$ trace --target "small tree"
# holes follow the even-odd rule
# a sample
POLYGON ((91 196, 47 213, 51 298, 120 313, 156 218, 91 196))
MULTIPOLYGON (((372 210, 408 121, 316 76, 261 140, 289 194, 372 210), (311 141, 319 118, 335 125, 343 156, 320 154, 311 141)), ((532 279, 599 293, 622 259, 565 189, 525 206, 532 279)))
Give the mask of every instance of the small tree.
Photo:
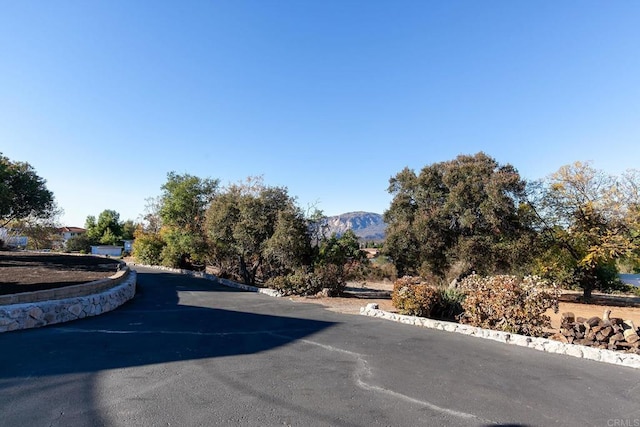
POLYGON ((358 271, 358 267, 369 264, 364 252, 360 250, 360 244, 358 238, 353 231, 349 229, 339 237, 335 234, 321 242, 318 254, 315 261, 316 270, 320 270, 328 265, 333 266, 336 273, 336 279, 343 288, 346 281, 353 278, 351 273, 358 271))
POLYGON ((621 178, 609 175, 592 167, 587 163, 577 162, 571 165, 564 166, 541 183, 534 202, 545 252, 541 255, 556 262, 552 264, 544 263, 540 272, 569 285, 575 284, 583 289, 584 299, 590 298, 593 290, 605 290, 614 288, 619 284, 616 262, 638 251, 637 222, 638 192, 638 174, 629 173, 621 178))
POLYGON ((122 225, 122 234, 121 236, 122 240, 132 240, 134 239, 134 235, 137 227, 137 223, 136 225, 133 220, 126 220, 122 225))
POLYGON ((179 175, 171 171, 167 176, 167 181, 162 187, 162 194, 159 205, 158 214, 162 224, 162 238, 167 243, 163 251, 163 264, 173 267, 189 268, 194 263, 203 264, 206 258, 207 250, 204 229, 205 212, 216 195, 218 187, 218 180, 210 179, 204 179, 188 174, 179 175))

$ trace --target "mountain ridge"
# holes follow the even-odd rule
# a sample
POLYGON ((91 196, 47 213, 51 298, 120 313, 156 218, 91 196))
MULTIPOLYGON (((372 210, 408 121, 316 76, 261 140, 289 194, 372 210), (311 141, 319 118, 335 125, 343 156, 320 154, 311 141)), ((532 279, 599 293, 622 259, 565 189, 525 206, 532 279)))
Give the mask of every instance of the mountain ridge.
POLYGON ((326 217, 326 234, 329 236, 334 233, 339 236, 343 234, 348 230, 352 230, 361 240, 368 241, 374 241, 378 242, 384 240, 386 235, 386 225, 381 214, 371 212, 359 211, 354 211, 332 216, 326 217))

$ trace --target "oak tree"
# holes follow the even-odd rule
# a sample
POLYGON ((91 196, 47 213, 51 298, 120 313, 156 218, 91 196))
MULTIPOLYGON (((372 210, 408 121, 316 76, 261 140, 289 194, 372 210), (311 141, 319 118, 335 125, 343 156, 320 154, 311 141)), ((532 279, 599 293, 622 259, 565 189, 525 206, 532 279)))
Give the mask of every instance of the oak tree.
POLYGON ((511 271, 526 263, 528 255, 528 242, 533 238, 526 207, 526 185, 512 165, 499 165, 496 160, 483 153, 472 155, 461 155, 453 160, 426 165, 418 174, 407 167, 391 179, 388 190, 393 196, 391 206, 383 215, 388 225, 385 251, 393 260, 400 276, 407 274, 439 277, 443 279, 454 279, 474 271, 483 274, 511 271))
POLYGON ((274 276, 284 274, 303 264, 310 251, 310 240, 306 222, 302 212, 285 187, 265 186, 260 179, 250 179, 247 183, 230 185, 213 200, 207 212, 206 229, 211 261, 222 273, 239 277, 247 284, 255 284, 258 280, 263 282, 274 276))

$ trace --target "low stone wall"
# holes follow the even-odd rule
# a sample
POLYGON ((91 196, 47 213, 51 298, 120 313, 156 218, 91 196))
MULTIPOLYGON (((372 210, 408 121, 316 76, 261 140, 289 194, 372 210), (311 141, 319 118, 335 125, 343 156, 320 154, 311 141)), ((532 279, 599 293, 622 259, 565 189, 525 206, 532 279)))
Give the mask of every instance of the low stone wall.
POLYGON ((550 339, 531 337, 499 331, 490 330, 457 323, 405 315, 379 310, 376 304, 370 304, 360 309, 360 314, 366 316, 377 317, 406 324, 451 332, 459 333, 480 338, 488 339, 508 344, 517 345, 551 353, 555 353, 602 362, 640 369, 640 359, 639 355, 600 349, 584 346, 564 343, 550 339))
POLYGON ((31 295, 31 301, 27 302, 4 305, 0 305, 0 332, 32 328, 70 321, 101 314, 113 310, 134 297, 136 286, 136 272, 127 269, 110 278, 83 285, 73 286, 68 288, 84 288, 84 290, 72 289, 70 293, 71 297, 47 300, 42 300, 47 294, 43 291, 28 293, 37 295, 31 295))
POLYGON ((127 279, 130 271, 123 262, 121 269, 113 275, 106 278, 78 285, 69 286, 53 289, 19 293, 0 296, 0 306, 6 305, 30 303, 45 301, 71 298, 90 295, 102 292, 111 288, 123 282, 127 279))

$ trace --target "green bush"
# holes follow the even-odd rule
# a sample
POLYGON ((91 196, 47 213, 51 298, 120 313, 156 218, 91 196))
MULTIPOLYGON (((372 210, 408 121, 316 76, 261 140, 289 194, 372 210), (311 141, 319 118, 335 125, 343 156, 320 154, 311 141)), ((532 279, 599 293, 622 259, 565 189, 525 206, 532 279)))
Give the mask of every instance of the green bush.
POLYGON ((288 275, 272 277, 265 284, 267 287, 278 290, 284 295, 314 295, 327 288, 330 296, 339 295, 343 291, 346 284, 340 267, 333 264, 327 264, 316 267, 313 272, 306 272, 302 270, 298 270, 288 275))
POLYGON ((73 252, 87 253, 91 252, 91 247, 92 243, 90 239, 84 234, 72 237, 66 242, 65 247, 66 251, 73 252))
POLYGON ((162 253, 166 244, 162 238, 158 235, 152 234, 143 234, 145 235, 138 236, 134 242, 133 247, 132 254, 136 262, 151 265, 161 265, 162 259, 162 253))
POLYGON ((424 282, 418 277, 405 276, 395 281, 392 297, 392 304, 398 309, 401 314, 418 316, 423 317, 429 317, 434 309, 440 302, 440 294, 437 288, 424 282))
POLYGON ((455 288, 443 287, 438 288, 439 296, 438 302, 434 308, 432 314, 433 317, 447 320, 458 321, 460 317, 464 312, 462 305, 466 295, 461 291, 455 288))
POLYGON ((461 321, 474 326, 534 336, 540 336, 550 325, 550 317, 543 314, 550 308, 558 309, 558 303, 559 291, 556 286, 548 283, 535 276, 527 276, 522 279, 515 276, 503 275, 484 277, 473 274, 460 281, 459 288, 465 295, 462 305, 464 313, 461 317, 461 321))
POLYGON ((268 287, 279 291, 284 295, 305 295, 312 292, 309 287, 310 281, 308 277, 308 273, 300 272, 295 272, 295 273, 283 276, 276 276, 268 279, 265 284, 268 287))

